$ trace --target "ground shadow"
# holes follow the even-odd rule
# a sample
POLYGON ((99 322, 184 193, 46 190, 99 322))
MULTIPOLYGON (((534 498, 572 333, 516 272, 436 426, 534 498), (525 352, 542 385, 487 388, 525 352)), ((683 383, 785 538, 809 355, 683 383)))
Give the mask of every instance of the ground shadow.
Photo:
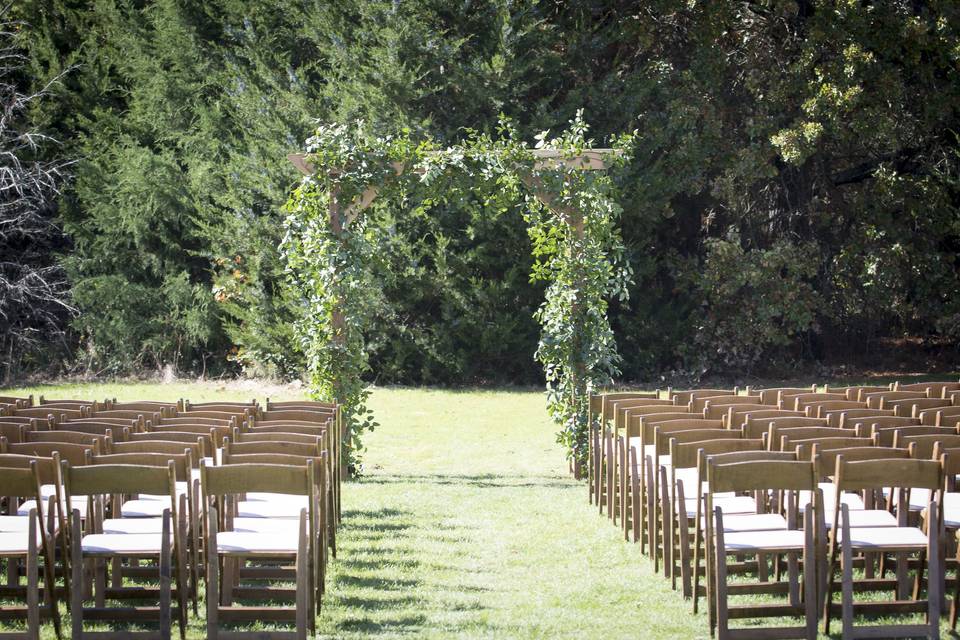
POLYGON ((358 481, 367 484, 414 484, 453 485, 484 488, 557 488, 568 489, 582 486, 567 478, 543 476, 487 474, 462 475, 458 474, 374 474, 362 478, 358 481))

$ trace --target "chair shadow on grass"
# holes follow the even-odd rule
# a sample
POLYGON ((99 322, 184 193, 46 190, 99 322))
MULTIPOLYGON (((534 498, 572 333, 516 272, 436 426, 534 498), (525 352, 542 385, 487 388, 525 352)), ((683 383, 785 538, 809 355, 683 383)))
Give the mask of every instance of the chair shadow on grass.
POLYGON ((440 536, 463 537, 469 527, 425 522, 412 511, 389 508, 368 510, 356 509, 343 511, 343 526, 338 533, 338 557, 333 563, 324 604, 325 613, 321 613, 321 626, 325 617, 334 636, 344 634, 371 635, 420 635, 436 625, 431 614, 442 617, 444 630, 453 635, 467 631, 482 631, 484 635, 494 631, 480 614, 484 609, 478 596, 487 589, 468 584, 469 569, 446 563, 424 547, 423 541, 440 536))

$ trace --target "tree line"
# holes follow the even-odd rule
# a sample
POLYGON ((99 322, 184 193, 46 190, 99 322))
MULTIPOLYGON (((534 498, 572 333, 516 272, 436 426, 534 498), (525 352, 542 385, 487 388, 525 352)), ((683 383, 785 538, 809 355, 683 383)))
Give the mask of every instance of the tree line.
MULTIPOLYGON (((0 218, 0 282, 19 282, 0 299, 0 361, 6 377, 71 369, 118 375, 169 366, 190 374, 248 372, 296 378, 305 367, 295 323, 308 321, 281 265, 282 206, 298 177, 285 155, 301 148, 317 122, 363 120, 385 132, 401 130, 452 145, 472 130, 492 130, 503 113, 532 141, 543 130, 561 130, 581 107, 598 143, 622 131, 639 131, 631 165, 618 179, 626 259, 634 275, 629 300, 609 307, 626 379, 643 380, 667 371, 695 374, 781 370, 838 354, 861 354, 904 334, 956 347, 960 336, 960 160, 960 4, 948 1, 753 0, 743 2, 560 0, 108 0, 17 0, 8 11, 4 41, 22 57, 5 75, 15 95, 48 94, 7 112, 16 131, 43 134, 43 144, 24 147, 0 129, 4 167, 32 162, 56 169, 58 179, 27 200, 13 188, 3 191, 0 212, 26 211, 30 230, 0 218), (31 288, 4 270, 30 263, 47 276, 45 299, 11 295, 31 288)), ((370 231, 383 237, 376 319, 366 346, 378 381, 414 383, 528 383, 538 381, 536 309, 543 297, 542 285, 531 281, 530 242, 520 215, 461 204, 439 203, 380 220, 370 231)))

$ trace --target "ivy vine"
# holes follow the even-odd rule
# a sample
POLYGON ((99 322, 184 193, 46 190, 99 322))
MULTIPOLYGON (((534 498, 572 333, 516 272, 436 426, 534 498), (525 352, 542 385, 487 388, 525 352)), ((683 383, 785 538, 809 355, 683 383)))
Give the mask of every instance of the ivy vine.
MULTIPOLYGON (((379 291, 370 267, 379 259, 377 236, 360 207, 375 188, 375 207, 402 207, 412 200, 424 208, 469 193, 480 196, 486 205, 504 209, 521 201, 535 260, 530 279, 548 282, 545 299, 535 315, 543 328, 535 358, 544 366, 550 415, 560 427, 558 438, 573 459, 582 462, 586 454, 588 393, 611 380, 618 372, 619 357, 607 316, 608 300, 617 297, 625 299, 631 272, 623 258, 624 249, 618 226, 621 211, 609 171, 583 171, 574 161, 594 145, 580 113, 559 136, 541 133, 534 149, 522 142, 510 122, 502 121, 495 136, 469 130, 463 144, 442 149, 430 141, 414 142, 408 130, 394 136, 377 136, 364 123, 321 125, 307 142, 307 160, 317 171, 303 179, 286 204, 286 232, 283 247, 289 277, 304 301, 306 312, 298 329, 308 361, 310 389, 316 398, 341 402, 346 436, 344 456, 353 474, 361 470, 362 435, 377 425, 367 403, 370 391, 364 379, 369 367, 364 333, 371 325, 379 291), (555 150, 558 157, 544 160, 539 149, 555 150)), ((612 140, 615 152, 604 157, 608 169, 626 162, 632 134, 612 140)))

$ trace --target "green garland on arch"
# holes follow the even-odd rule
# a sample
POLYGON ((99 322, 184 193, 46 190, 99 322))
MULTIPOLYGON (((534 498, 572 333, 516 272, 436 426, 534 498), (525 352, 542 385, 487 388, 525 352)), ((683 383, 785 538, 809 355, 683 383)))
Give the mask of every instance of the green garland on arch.
MULTIPOLYGON (((406 129, 396 136, 377 136, 364 123, 321 125, 307 142, 307 161, 318 170, 303 179, 286 204, 286 233, 282 249, 290 279, 304 302, 304 315, 297 328, 308 363, 310 389, 315 398, 339 401, 343 408, 346 460, 352 473, 360 473, 363 434, 377 426, 368 404, 370 391, 363 378, 370 371, 364 334, 371 325, 379 291, 369 266, 379 259, 378 238, 363 212, 348 213, 349 204, 359 200, 370 186, 378 189, 374 207, 409 207, 412 200, 425 207, 469 193, 479 195, 487 206, 507 208, 521 201, 535 260, 530 279, 548 282, 545 299, 535 315, 543 328, 535 358, 545 367, 549 413, 560 428, 558 439, 573 459, 583 463, 586 455, 588 395, 618 373, 619 356, 607 316, 608 300, 625 297, 631 273, 623 258, 624 249, 618 226, 621 211, 609 171, 582 171, 562 163, 538 163, 534 149, 521 142, 510 122, 502 121, 496 136, 469 131, 463 145, 442 148, 429 141, 415 143, 406 129), (331 198, 336 198, 340 215, 331 216, 331 198)), ((575 158, 594 144, 579 112, 566 131, 552 138, 547 131, 537 137, 537 147, 560 150, 564 158, 575 158)), ((619 153, 606 160, 615 167, 626 162, 632 134, 612 141, 619 153)))

